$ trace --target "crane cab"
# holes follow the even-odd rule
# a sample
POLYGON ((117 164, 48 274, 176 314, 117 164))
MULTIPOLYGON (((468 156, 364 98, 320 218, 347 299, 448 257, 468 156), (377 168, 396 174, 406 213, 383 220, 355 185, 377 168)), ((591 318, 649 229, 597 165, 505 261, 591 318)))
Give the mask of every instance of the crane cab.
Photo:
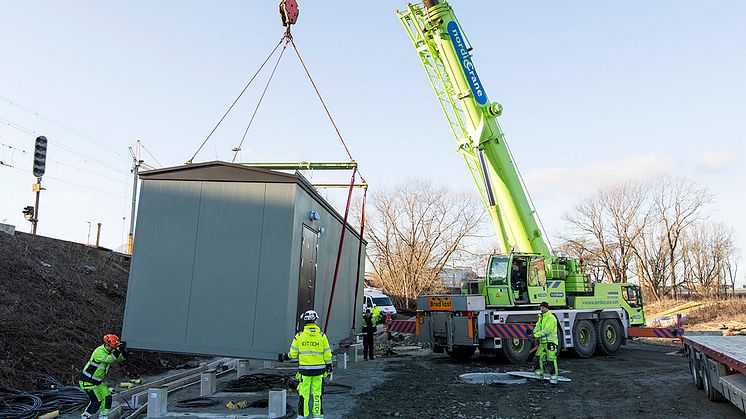
POLYGON ((492 255, 489 259, 487 270, 487 276, 482 288, 482 293, 486 299, 487 307, 493 307, 536 306, 545 301, 551 306, 558 307, 566 306, 564 281, 547 279, 546 265, 544 256, 536 254, 513 253, 509 255, 492 255))

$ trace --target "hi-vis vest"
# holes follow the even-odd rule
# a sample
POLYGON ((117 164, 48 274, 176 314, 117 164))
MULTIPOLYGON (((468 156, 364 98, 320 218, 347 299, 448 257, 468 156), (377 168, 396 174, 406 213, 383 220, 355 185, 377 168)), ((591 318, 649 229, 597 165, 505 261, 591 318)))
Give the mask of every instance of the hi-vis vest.
POLYGON ((101 345, 95 349, 81 373, 80 380, 86 382, 96 385, 101 384, 111 365, 116 362, 120 363, 123 362, 123 357, 119 350, 115 349, 112 353, 108 352, 103 345, 101 345))
POLYGON ((296 334, 293 340, 288 354, 290 358, 298 358, 300 373, 306 375, 317 375, 323 373, 326 369, 326 364, 332 364, 332 352, 327 338, 320 330, 316 324, 310 323, 305 325, 303 332, 296 334))
POLYGON ((558 344, 557 325, 558 327, 557 320, 550 312, 544 314, 540 314, 539 319, 535 326, 533 334, 534 338, 539 338, 540 343, 550 343, 558 344))

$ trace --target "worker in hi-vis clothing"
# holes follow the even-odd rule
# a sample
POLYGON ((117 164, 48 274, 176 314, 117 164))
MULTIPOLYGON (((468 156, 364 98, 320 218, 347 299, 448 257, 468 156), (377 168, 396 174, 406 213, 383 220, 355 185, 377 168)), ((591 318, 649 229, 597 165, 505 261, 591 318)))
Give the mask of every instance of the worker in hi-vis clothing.
POLYGON ((316 324, 319 315, 313 310, 308 310, 301 317, 306 323, 302 332, 296 334, 293 340, 288 354, 290 358, 299 360, 299 372, 298 376, 299 382, 297 389, 300 397, 298 414, 298 418, 323 418, 322 398, 323 390, 323 378, 332 372, 332 353, 327 337, 316 324), (310 405, 312 400, 312 408, 310 405))
POLYGON ((557 320, 553 314, 549 312, 549 306, 547 302, 540 303, 540 312, 538 321, 535 326, 533 333, 534 338, 539 339, 539 344, 537 352, 535 356, 536 360, 535 377, 543 379, 545 361, 549 361, 551 370, 550 373, 550 383, 557 384, 558 380, 557 354, 558 352, 558 339, 557 330, 558 324, 557 320))
POLYGON ((375 359, 373 352, 374 339, 374 335, 377 328, 378 319, 377 314, 373 314, 370 308, 366 308, 362 323, 363 337, 363 346, 364 360, 366 361, 375 359))
POLYGON ((376 325, 380 323, 382 323, 383 317, 381 314, 380 309, 377 305, 374 304, 373 308, 371 313, 372 313, 374 325, 376 325))
POLYGON ((112 334, 108 334, 103 337, 103 344, 94 350, 88 362, 83 369, 80 375, 79 382, 79 386, 87 395, 89 399, 89 404, 81 415, 81 418, 89 418, 99 410, 98 418, 107 418, 112 404, 112 398, 111 394, 103 380, 112 364, 117 363, 121 364, 124 360, 125 352, 125 344, 119 340, 117 336, 112 334))

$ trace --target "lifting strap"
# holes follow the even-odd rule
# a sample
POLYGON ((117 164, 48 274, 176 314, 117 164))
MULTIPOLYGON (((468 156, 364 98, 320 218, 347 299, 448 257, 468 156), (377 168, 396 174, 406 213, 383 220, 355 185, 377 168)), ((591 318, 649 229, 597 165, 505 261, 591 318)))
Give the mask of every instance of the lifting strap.
POLYGON ((353 189, 354 189, 355 179, 357 172, 355 167, 352 173, 350 185, 348 190, 348 194, 345 212, 343 219, 340 239, 334 273, 330 298, 325 320, 324 332, 326 335, 332 309, 335 290, 343 248, 344 241, 347 229, 347 224, 353 189))
POLYGON ((360 270, 362 257, 362 247, 365 223, 365 209, 367 193, 367 186, 364 190, 362 202, 361 215, 360 238, 358 250, 357 265, 356 284, 354 290, 355 294, 354 297, 353 312, 351 330, 351 334, 353 334, 356 327, 357 321, 357 314, 356 310, 358 306, 357 296, 358 296, 357 291, 359 287, 360 274, 360 270))

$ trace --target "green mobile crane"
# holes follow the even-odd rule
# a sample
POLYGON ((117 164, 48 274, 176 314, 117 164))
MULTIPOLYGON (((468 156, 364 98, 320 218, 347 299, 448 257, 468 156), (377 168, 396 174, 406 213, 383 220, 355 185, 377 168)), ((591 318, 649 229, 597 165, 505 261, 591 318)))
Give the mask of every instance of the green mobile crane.
MULTIPOLYGON (((535 310, 541 302, 547 301, 557 316, 568 316, 559 320, 565 330, 565 347, 585 347, 576 351, 582 356, 590 356, 597 345, 605 352, 614 353, 626 335, 625 327, 645 325, 640 288, 630 283, 592 283, 579 260, 553 255, 537 222, 536 211, 532 206, 497 120, 502 112, 502 105, 490 101, 475 68, 471 53, 472 49, 450 5, 445 1, 425 0, 423 4, 407 4, 406 10, 396 12, 415 47, 458 145, 458 152, 462 155, 473 178, 498 236, 502 253, 490 256, 487 267, 487 278, 466 292, 473 302, 457 301, 457 297, 427 296, 418 299, 418 309, 424 318, 431 318, 432 312, 457 311, 453 306, 475 307, 477 294, 492 313, 489 321, 518 322, 528 319, 521 310, 535 310)), ((436 334, 431 340, 435 348, 442 345, 451 353, 466 354, 474 350, 453 344, 458 335, 439 342, 436 334)), ((475 338, 476 344, 465 345, 472 348, 479 346, 481 351, 488 350, 475 338)), ((512 342, 514 347, 526 343, 512 342)), ((433 326, 426 330, 433 335, 433 326)), ((480 334, 483 329, 475 323, 480 334)))

